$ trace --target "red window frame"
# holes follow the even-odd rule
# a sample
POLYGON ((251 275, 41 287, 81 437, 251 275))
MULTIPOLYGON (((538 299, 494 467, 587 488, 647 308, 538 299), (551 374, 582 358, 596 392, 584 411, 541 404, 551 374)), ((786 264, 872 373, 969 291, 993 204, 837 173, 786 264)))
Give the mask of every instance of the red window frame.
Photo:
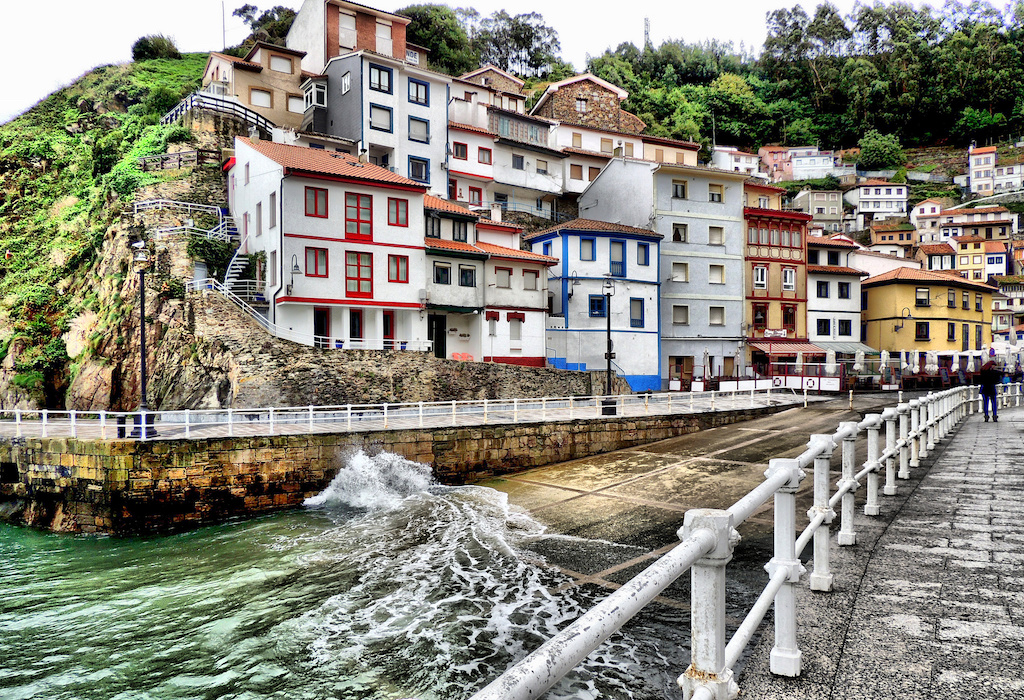
POLYGON ((393 255, 389 255, 388 260, 388 271, 389 277, 387 281, 397 283, 408 283, 408 266, 409 260, 408 256, 393 255))
POLYGON ((484 164, 490 165, 493 161, 492 156, 492 149, 488 148, 480 147, 478 150, 478 162, 484 164), (486 152, 486 159, 483 157, 486 152))
POLYGON ((408 199, 388 198, 388 221, 389 225, 403 227, 408 227, 408 199))
POLYGON ((540 289, 540 273, 535 270, 523 270, 524 288, 525 291, 535 291, 540 289), (533 277, 534 285, 533 287, 527 286, 527 281, 531 276, 533 277))
POLYGON ((310 277, 329 277, 329 265, 328 248, 305 247, 305 276, 310 277), (321 269, 321 261, 322 263, 322 272, 321 269))
POLYGON ((318 218, 328 218, 328 192, 326 189, 306 186, 305 189, 305 215, 318 218))
POLYGON ((345 273, 346 277, 346 297, 370 298, 373 296, 372 285, 372 253, 353 251, 348 251, 346 255, 345 273))
POLYGON ((453 159, 466 160, 468 159, 468 144, 460 142, 453 142, 452 155, 453 159), (462 155, 459 155, 459 147, 463 148, 462 149, 462 155))
POLYGON ((358 193, 345 193, 345 235, 346 239, 372 240, 372 196, 358 193))
POLYGON ((506 289, 510 289, 512 285, 511 285, 513 273, 513 268, 497 267, 495 269, 495 282, 496 288, 506 289), (500 272, 506 272, 508 279, 508 285, 502 286, 498 283, 499 279, 498 278, 500 272))
POLYGON ((469 203, 472 205, 482 205, 482 188, 469 187, 469 203))
POLYGON ((753 304, 752 309, 752 328, 755 330, 766 330, 768 323, 769 308, 767 304, 753 304), (758 311, 762 311, 761 319, 758 321, 758 311))

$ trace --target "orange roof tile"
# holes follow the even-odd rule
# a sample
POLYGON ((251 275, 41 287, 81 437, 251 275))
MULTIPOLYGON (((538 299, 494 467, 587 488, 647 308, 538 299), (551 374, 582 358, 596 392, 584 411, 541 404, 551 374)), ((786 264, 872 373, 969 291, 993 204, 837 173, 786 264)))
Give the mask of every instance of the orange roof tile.
POLYGON ((507 258, 523 260, 542 263, 548 265, 554 265, 558 263, 558 259, 553 257, 539 254, 528 251, 513 249, 489 243, 478 241, 476 247, 494 257, 507 258))
POLYGON ((830 274, 848 275, 861 276, 867 276, 869 273, 853 268, 842 266, 807 265, 807 273, 830 274))
POLYGON ((961 235, 963 236, 954 237, 952 239, 958 243, 976 243, 988 241, 984 237, 975 235, 961 235))
POLYGON ((975 148, 971 151, 971 155, 979 154, 992 153, 997 151, 997 146, 986 146, 988 147, 975 148))
POLYGON ((829 238, 818 236, 807 236, 807 244, 826 247, 853 248, 859 247, 853 242, 837 238, 829 238))
POLYGON ((578 218, 544 230, 527 234, 523 237, 527 240, 549 233, 566 230, 620 233, 626 233, 643 236, 655 239, 662 239, 663 235, 650 230, 613 223, 587 219, 578 218))
POLYGON ((571 147, 567 147, 561 150, 566 153, 588 156, 609 160, 613 158, 612 154, 597 152, 571 147))
POLYGON ((478 133, 490 136, 496 136, 496 134, 485 128, 476 126, 449 121, 448 126, 454 129, 478 133))
POLYGON ((481 215, 452 202, 427 194, 424 198, 424 208, 440 211, 444 211, 470 217, 478 218, 481 215))
POLYGON ((873 179, 858 183, 857 183, 856 187, 873 186, 906 186, 906 183, 894 183, 889 181, 878 179, 873 179))
POLYGON ((996 288, 984 283, 969 280, 961 276, 955 271, 938 271, 900 267, 893 270, 874 276, 863 282, 863 286, 875 286, 891 282, 927 282, 964 287, 991 292, 996 288))
POLYGON ((359 162, 356 157, 339 152, 270 142, 263 140, 252 141, 248 138, 239 137, 238 142, 251 147, 258 152, 282 166, 287 170, 305 173, 336 176, 373 182, 420 188, 426 191, 426 185, 411 180, 374 164, 359 162))
POLYGON ((919 250, 928 255, 948 255, 955 254, 955 250, 947 243, 942 243, 940 244, 923 244, 919 246, 919 250))
POLYGON ((425 238, 425 247, 429 249, 433 249, 451 251, 474 254, 481 257, 486 257, 486 253, 480 249, 467 242, 456 241, 445 239, 429 238, 425 238))
POLYGON ((490 219, 481 218, 477 223, 477 227, 490 228, 497 228, 506 229, 517 232, 522 232, 522 227, 512 223, 495 221, 490 219))
POLYGON ((1001 241, 997 241, 987 240, 982 249, 987 253, 1005 253, 1007 248, 1006 243, 1001 241))
POLYGON ((987 206, 985 207, 952 209, 942 210, 941 215, 962 215, 982 213, 999 213, 1010 212, 1007 208, 1000 206, 987 206))
POLYGON ((239 66, 240 67, 259 72, 263 70, 263 66, 257 63, 246 60, 242 58, 218 52, 211 52, 211 57, 214 56, 227 60, 239 66))

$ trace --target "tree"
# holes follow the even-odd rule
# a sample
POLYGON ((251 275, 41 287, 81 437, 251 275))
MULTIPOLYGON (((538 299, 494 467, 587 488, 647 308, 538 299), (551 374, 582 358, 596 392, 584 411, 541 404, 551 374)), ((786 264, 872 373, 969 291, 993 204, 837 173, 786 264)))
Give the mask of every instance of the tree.
POLYGON ((455 10, 443 5, 429 4, 407 6, 397 12, 412 19, 407 28, 407 38, 409 42, 423 47, 429 50, 429 63, 435 68, 452 75, 460 75, 476 68, 479 64, 479 58, 471 43, 466 29, 455 10))
POLYGON ((858 144, 861 150, 858 164, 861 169, 868 170, 895 168, 904 165, 907 159, 903 151, 898 138, 892 134, 883 134, 876 130, 870 130, 859 140, 858 144))
POLYGON ((528 13, 512 16, 502 10, 494 13, 482 21, 479 32, 474 36, 473 43, 483 63, 492 63, 503 70, 516 72, 522 75, 537 75, 543 73, 551 63, 557 59, 560 46, 557 31, 543 23, 543 17, 538 13, 528 13))
POLYGON ((232 12, 232 16, 241 18, 250 28, 252 32, 245 43, 257 40, 280 45, 284 44, 289 30, 296 14, 295 10, 282 6, 275 6, 259 15, 259 8, 251 4, 245 4, 232 12))
POLYGON ((163 35, 147 35, 139 38, 132 46, 132 55, 134 61, 146 60, 158 58, 173 59, 181 59, 181 55, 172 39, 163 35))

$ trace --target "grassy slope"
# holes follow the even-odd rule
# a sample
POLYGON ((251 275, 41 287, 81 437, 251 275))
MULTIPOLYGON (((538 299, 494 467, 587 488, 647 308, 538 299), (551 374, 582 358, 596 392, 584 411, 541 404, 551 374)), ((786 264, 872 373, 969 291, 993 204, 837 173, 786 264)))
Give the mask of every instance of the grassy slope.
POLYGON ((0 359, 11 349, 15 363, 15 384, 41 397, 45 388, 51 405, 67 379, 69 366, 61 335, 66 331, 69 320, 83 308, 95 306, 95 296, 89 293, 88 270, 101 246, 105 231, 137 187, 163 177, 138 171, 135 160, 140 156, 164 152, 169 139, 184 138, 180 128, 159 126, 160 116, 198 86, 207 55, 191 53, 180 60, 157 60, 97 68, 0 128, 0 359), (91 109, 99 101, 107 111, 101 115, 91 109))

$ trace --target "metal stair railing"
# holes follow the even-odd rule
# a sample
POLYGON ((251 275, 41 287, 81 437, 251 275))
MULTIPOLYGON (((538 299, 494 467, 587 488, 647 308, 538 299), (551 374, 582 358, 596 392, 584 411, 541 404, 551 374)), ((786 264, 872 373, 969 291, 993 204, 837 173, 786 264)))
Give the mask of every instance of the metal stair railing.
POLYGON ((269 134, 276 127, 270 120, 256 112, 232 100, 207 94, 196 92, 185 98, 161 119, 161 124, 170 124, 177 121, 190 111, 197 108, 235 116, 269 134))
POLYGON ((243 269, 248 266, 248 258, 240 257, 248 254, 242 252, 250 236, 247 235, 240 240, 237 248, 226 268, 223 283, 229 290, 233 288, 234 283, 238 281, 238 276, 243 269))
POLYGON ((218 206, 166 199, 154 199, 134 203, 133 208, 133 213, 137 214, 142 211, 164 209, 169 209, 182 210, 188 213, 203 213, 217 215, 219 223, 223 223, 227 216, 224 212, 224 209, 218 206))
POLYGON ((192 226, 185 225, 172 227, 161 228, 154 231, 154 235, 158 238, 165 238, 180 234, 201 236, 209 239, 229 242, 236 240, 238 236, 238 232, 231 227, 227 226, 225 221, 211 229, 203 229, 192 226))

